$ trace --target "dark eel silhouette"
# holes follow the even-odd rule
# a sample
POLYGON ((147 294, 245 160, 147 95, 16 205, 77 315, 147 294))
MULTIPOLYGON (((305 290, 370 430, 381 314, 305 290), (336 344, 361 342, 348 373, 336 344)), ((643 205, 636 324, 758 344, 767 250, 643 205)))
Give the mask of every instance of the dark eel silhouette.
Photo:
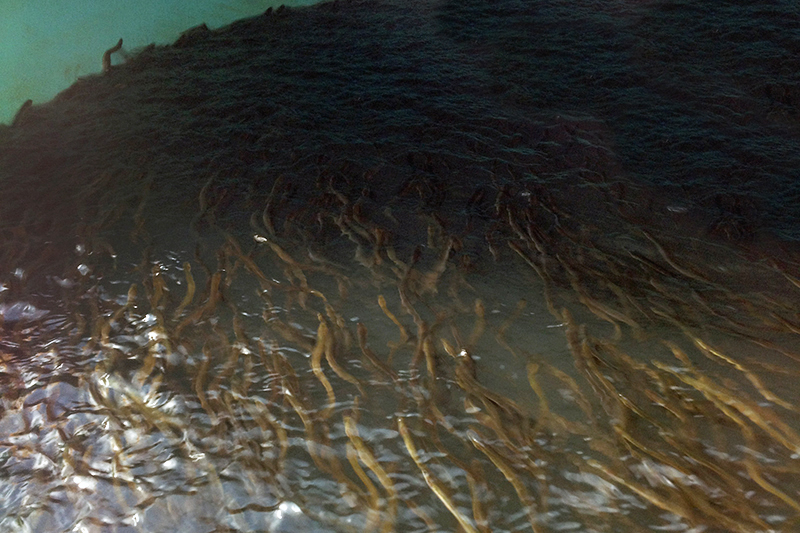
POLYGON ((108 72, 111 68, 111 55, 121 49, 123 43, 123 39, 121 37, 118 42, 114 47, 110 48, 104 53, 102 61, 102 68, 103 72, 108 72))

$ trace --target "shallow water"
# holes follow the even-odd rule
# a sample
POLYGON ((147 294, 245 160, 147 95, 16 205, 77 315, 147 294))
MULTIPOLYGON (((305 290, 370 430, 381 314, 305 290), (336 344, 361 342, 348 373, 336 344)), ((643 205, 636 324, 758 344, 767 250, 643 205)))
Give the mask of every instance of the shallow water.
MULTIPOLYGON (((170 47, 153 48, 102 76, 84 79, 49 104, 33 107, 0 134, 1 227, 0 268, 0 472, 4 477, 0 524, 10 531, 793 531, 800 515, 797 333, 800 284, 793 245, 775 237, 791 233, 764 199, 762 215, 737 200, 760 176, 742 180, 742 190, 724 190, 712 172, 699 185, 677 179, 706 165, 707 149, 687 141, 679 149, 681 165, 666 165, 653 124, 665 98, 687 120, 703 107, 714 72, 700 77, 695 92, 673 94, 636 79, 629 88, 597 82, 595 96, 574 76, 658 66, 633 55, 641 27, 667 28, 675 14, 696 15, 688 5, 654 3, 526 7, 513 2, 488 14, 467 3, 343 3, 277 11, 213 32, 193 31, 170 47), (649 167, 665 172, 671 186, 653 187, 649 167), (586 24, 581 42, 563 21, 586 24)), ((688 130, 726 135, 776 134, 790 147, 795 130, 776 126, 751 96, 741 124, 703 115, 688 130)), ((785 154, 764 171, 781 174, 797 154, 785 154)), ((724 142, 731 157, 761 150, 724 142)), ((685 61, 661 61, 677 71, 685 61)))

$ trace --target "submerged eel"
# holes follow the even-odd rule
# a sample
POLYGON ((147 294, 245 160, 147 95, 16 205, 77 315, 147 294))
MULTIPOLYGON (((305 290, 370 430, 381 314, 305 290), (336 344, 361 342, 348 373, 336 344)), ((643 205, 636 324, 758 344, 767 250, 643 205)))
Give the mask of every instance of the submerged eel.
POLYGON ((121 49, 124 39, 120 38, 117 44, 105 51, 102 60, 102 68, 103 72, 108 72, 111 68, 111 55, 121 49))

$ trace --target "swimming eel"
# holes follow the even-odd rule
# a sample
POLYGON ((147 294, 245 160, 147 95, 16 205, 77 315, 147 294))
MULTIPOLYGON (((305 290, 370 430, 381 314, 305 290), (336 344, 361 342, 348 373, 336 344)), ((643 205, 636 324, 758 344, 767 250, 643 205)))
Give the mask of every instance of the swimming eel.
POLYGON ((102 68, 103 72, 108 72, 111 68, 111 55, 121 49, 123 43, 123 39, 119 39, 118 43, 113 47, 106 50, 103 56, 102 63, 102 68))

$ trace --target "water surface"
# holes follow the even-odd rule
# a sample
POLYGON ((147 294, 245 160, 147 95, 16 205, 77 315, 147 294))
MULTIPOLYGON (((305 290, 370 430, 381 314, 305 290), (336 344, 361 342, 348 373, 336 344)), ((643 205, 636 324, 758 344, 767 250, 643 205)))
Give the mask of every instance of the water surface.
POLYGON ((778 67, 793 62, 794 35, 779 12, 721 3, 715 11, 699 13, 689 3, 507 3, 490 8, 471 2, 339 2, 308 8, 274 10, 216 31, 192 30, 170 46, 150 48, 104 74, 83 79, 48 104, 33 106, 0 133, 0 227, 5 235, 0 248, 0 472, 4 477, 0 523, 10 531, 794 531, 799 517, 797 392, 798 274, 794 244, 795 111, 790 99, 793 74, 778 67), (756 47, 756 20, 776 37, 756 47))

